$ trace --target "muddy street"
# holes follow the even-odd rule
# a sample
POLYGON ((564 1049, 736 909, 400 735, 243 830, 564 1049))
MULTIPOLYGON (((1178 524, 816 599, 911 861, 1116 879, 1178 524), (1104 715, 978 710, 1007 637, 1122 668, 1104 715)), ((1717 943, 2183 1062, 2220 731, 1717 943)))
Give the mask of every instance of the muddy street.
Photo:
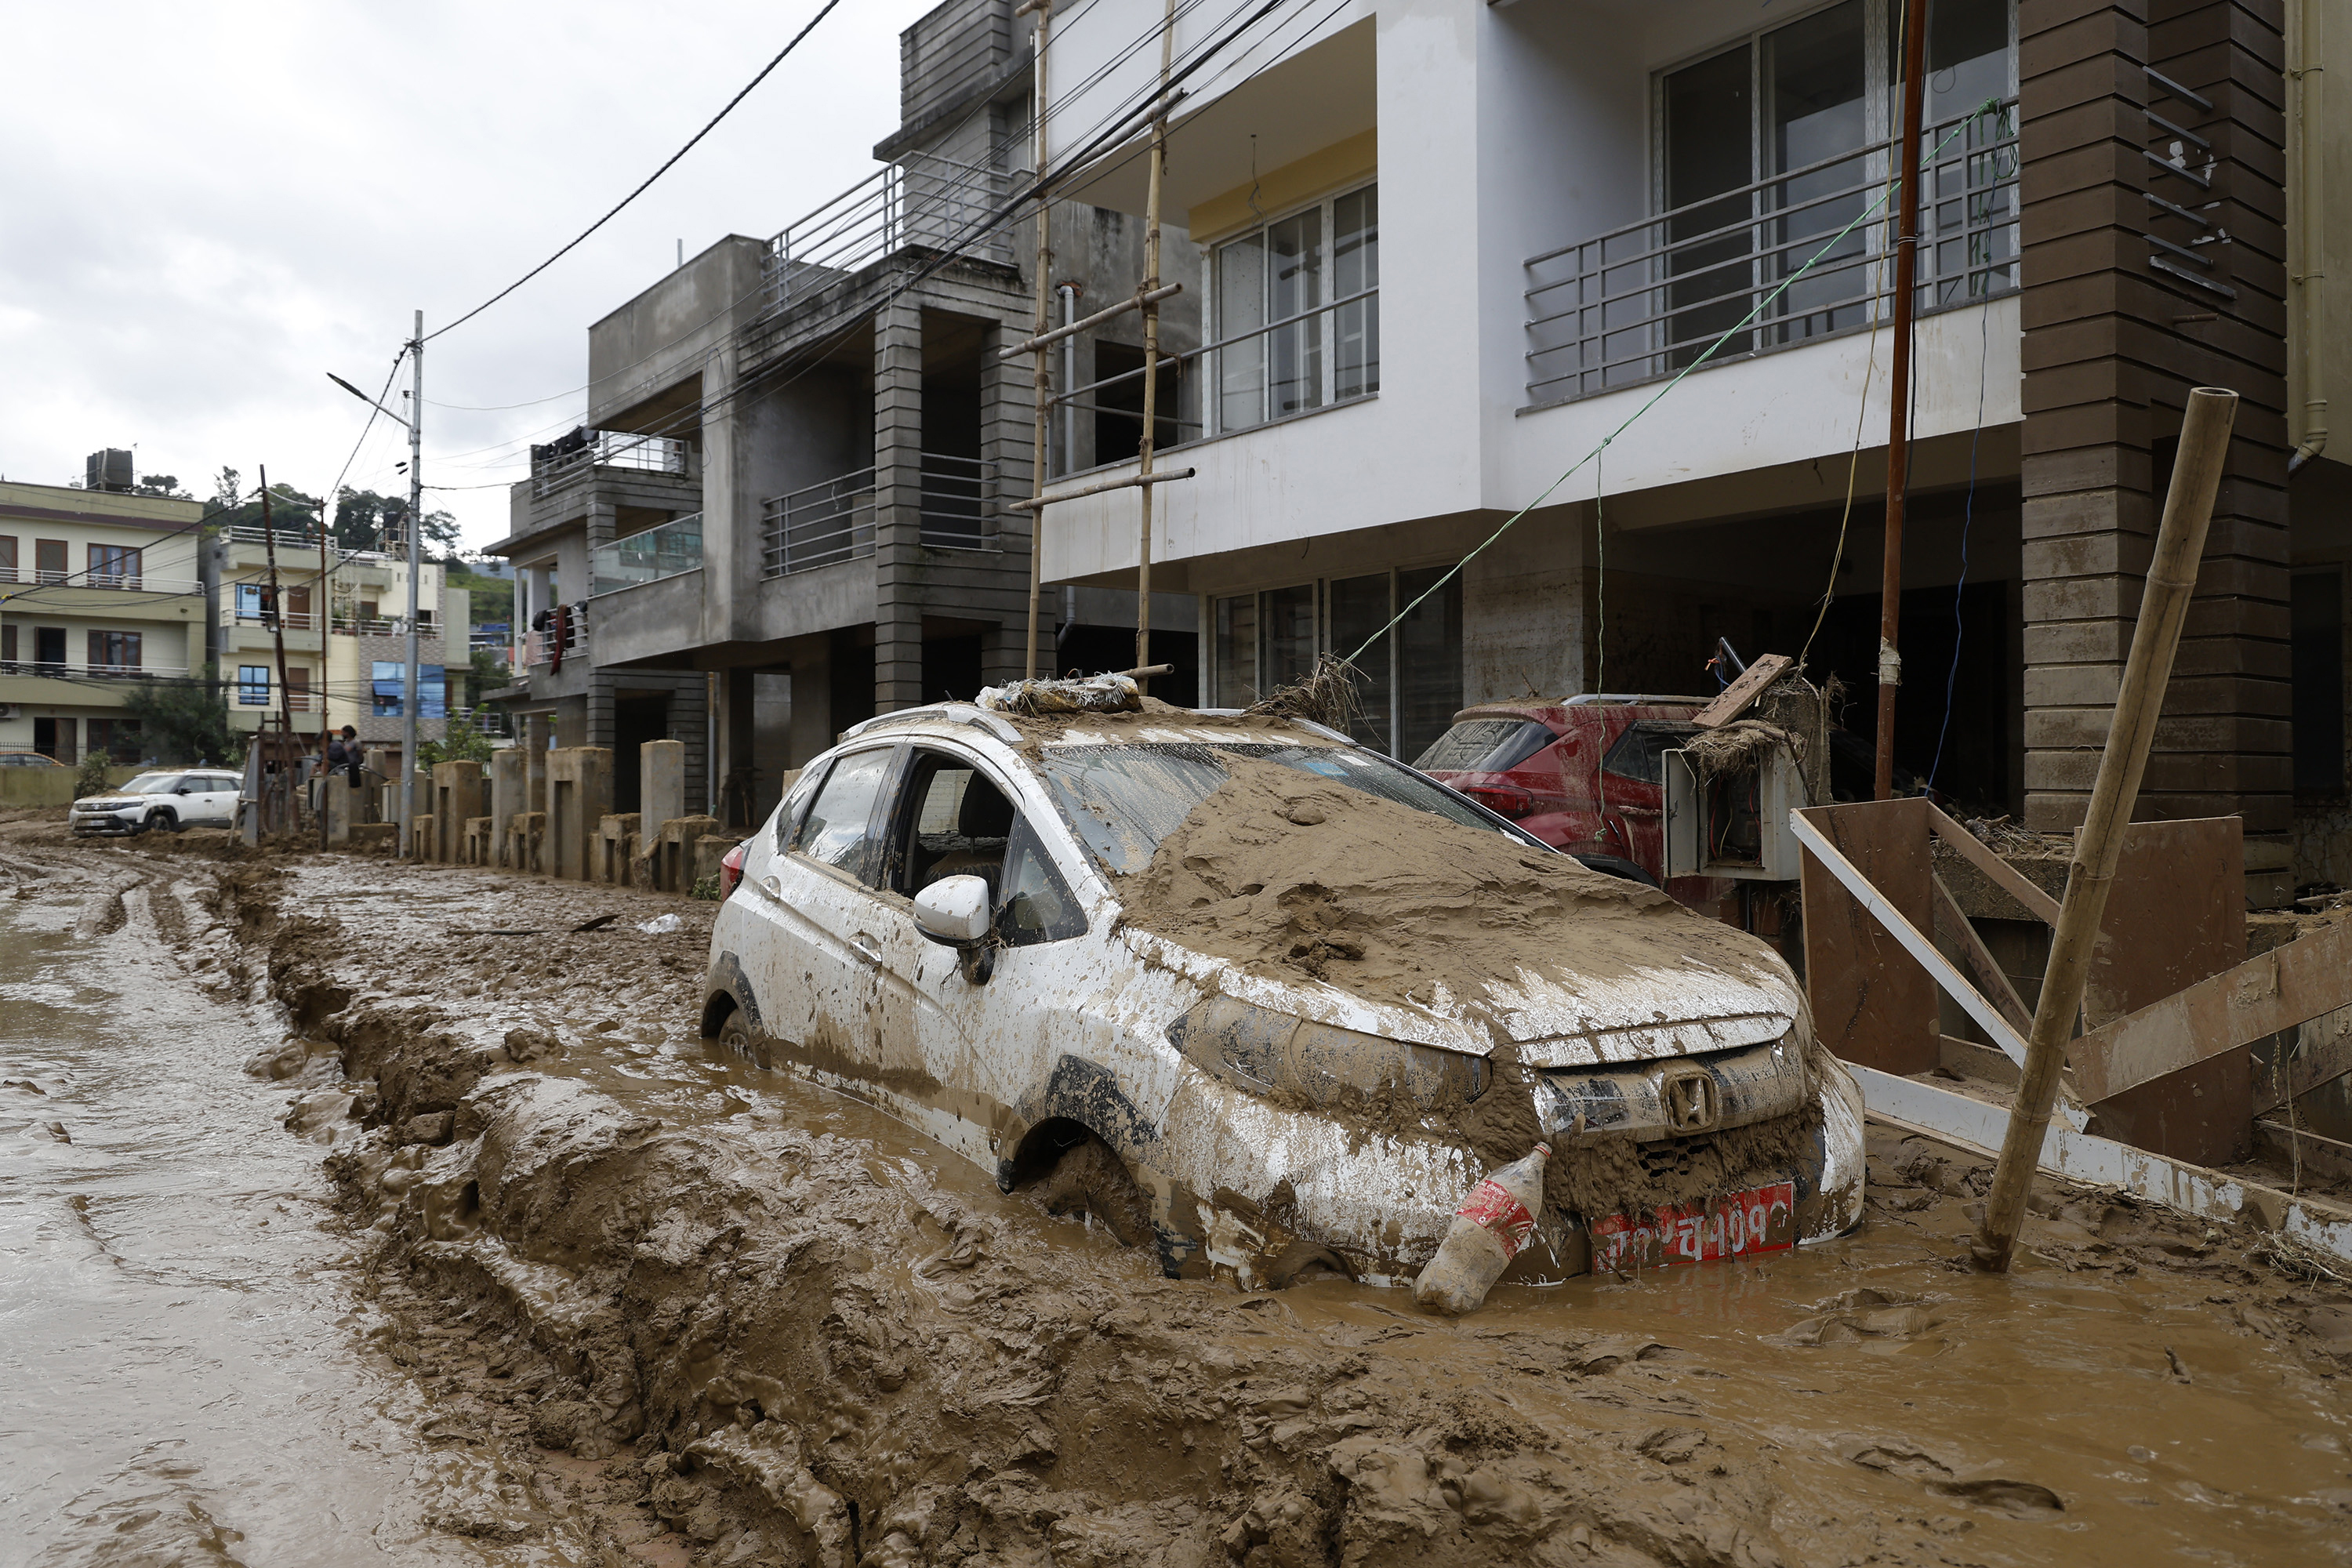
POLYGON ((11 1477, 0 1560, 50 1563, 345 1562, 1214 1564, 1429 1563, 1929 1563, 2336 1562, 2352 1558, 2352 1296, 2236 1233, 2084 1191, 2043 1190, 2015 1275, 1989 1279, 1957 1266, 1986 1170, 1967 1156, 1872 1129, 1866 1223, 1850 1237, 1761 1259, 1497 1290, 1477 1315, 1452 1322, 1327 1273, 1279 1292, 1163 1279, 1149 1248, 1125 1248, 1066 1187, 1004 1193, 870 1108, 698 1039, 695 1012, 712 906, 617 889, 341 857, 236 857, 209 837, 82 846, 30 821, 0 826, 0 1005, 6 1007, 1 1466, 11 1477))

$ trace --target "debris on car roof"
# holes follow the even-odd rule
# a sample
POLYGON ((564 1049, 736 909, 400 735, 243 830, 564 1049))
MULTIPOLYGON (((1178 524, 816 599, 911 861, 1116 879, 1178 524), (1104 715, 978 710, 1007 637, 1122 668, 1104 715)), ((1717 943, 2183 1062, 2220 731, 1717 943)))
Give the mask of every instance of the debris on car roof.
POLYGON ((1065 714, 1134 712, 1142 710, 1142 698, 1136 681, 1125 674, 1105 674, 1092 677, 1024 680, 999 687, 982 688, 978 694, 976 705, 986 710, 1037 717, 1065 714))

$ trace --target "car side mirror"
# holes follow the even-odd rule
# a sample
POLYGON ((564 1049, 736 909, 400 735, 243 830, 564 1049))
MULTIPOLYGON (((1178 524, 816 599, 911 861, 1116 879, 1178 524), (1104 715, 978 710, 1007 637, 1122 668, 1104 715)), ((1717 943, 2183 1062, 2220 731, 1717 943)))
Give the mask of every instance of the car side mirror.
POLYGON ((194 793, 192 787, 184 784, 174 788, 173 792, 175 795, 186 795, 194 793))
POLYGON ((985 941, 992 926, 987 879, 974 874, 947 877, 922 889, 912 900, 917 927, 926 938, 939 944, 965 948, 985 941))

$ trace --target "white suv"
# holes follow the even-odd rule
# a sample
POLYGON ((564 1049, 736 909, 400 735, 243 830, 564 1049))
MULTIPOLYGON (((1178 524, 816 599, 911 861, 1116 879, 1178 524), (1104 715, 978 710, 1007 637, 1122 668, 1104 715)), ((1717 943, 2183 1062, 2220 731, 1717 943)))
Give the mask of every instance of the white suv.
POLYGON ((229 773, 201 769, 150 772, 100 795, 75 801, 69 811, 70 828, 77 836, 134 835, 154 829, 172 832, 186 826, 234 826, 241 786, 239 779, 229 773))

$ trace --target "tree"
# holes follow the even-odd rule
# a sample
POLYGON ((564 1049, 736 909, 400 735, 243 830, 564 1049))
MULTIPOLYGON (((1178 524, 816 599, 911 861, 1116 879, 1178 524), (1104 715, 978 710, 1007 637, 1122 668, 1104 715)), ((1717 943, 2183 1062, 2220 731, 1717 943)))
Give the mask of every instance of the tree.
POLYGON ((452 716, 445 721, 444 740, 422 742, 418 748, 420 762, 426 766, 447 761, 471 761, 487 763, 492 759, 494 749, 488 737, 464 717, 452 716))
POLYGON ((182 500, 192 500, 195 499, 191 493, 179 488, 179 480, 175 475, 158 474, 142 476, 134 489, 135 493, 182 500))
MULTIPOLYGON (((338 494, 332 530, 336 542, 346 550, 384 550, 407 516, 406 500, 346 488, 338 494)), ((454 551, 458 538, 458 524, 452 514, 445 510, 425 512, 421 542, 438 546, 444 551, 454 551)))
POLYGON ((144 745, 158 761, 233 766, 242 761, 245 742, 231 727, 226 698, 217 680, 217 666, 206 665, 200 681, 142 680, 130 689, 124 698, 124 715, 139 722, 144 745))
MULTIPOLYGON (((317 498, 302 493, 289 484, 279 483, 268 487, 270 527, 277 532, 314 533, 321 503, 317 498)), ((209 521, 221 528, 260 528, 262 518, 261 492, 256 491, 248 498, 215 513, 209 521)))
POLYGON ((233 508, 238 504, 242 494, 240 471, 224 465, 216 477, 215 502, 217 507, 233 508))

